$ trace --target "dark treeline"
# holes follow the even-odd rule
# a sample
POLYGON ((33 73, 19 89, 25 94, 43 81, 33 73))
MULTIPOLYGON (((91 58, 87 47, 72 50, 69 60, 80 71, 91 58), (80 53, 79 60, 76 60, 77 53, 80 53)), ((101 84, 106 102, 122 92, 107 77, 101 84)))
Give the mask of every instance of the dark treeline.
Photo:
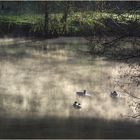
POLYGON ((33 35, 50 37, 63 35, 64 36, 81 36, 98 35, 102 36, 103 34, 110 35, 115 35, 122 34, 130 36, 139 36, 139 32, 140 6, 140 1, 27 1, 1 1, 0 4, 0 30, 1 34, 10 34, 18 36, 19 34, 26 35, 33 35))
POLYGON ((47 2, 48 4, 49 12, 54 13, 63 12, 64 9, 66 4, 68 3, 70 4, 71 2, 73 10, 87 10, 96 11, 98 9, 107 10, 107 11, 111 10, 115 11, 119 10, 120 11, 125 11, 131 8, 133 8, 140 7, 140 2, 138 1, 47 1, 49 2, 45 1, 1 1, 0 4, 0 10, 4 10, 4 12, 11 12, 11 11, 16 13, 19 12, 19 13, 23 10, 25 13, 25 10, 34 12, 43 13, 43 10, 41 6, 42 4, 47 2))

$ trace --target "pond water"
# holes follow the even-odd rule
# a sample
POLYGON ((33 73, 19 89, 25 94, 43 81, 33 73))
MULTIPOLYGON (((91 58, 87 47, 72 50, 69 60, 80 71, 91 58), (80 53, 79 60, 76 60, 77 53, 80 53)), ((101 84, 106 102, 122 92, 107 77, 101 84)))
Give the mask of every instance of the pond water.
MULTIPOLYGON (((53 131, 55 130, 55 126, 59 128, 59 118, 63 124, 56 137, 60 138, 82 138, 95 137, 95 136, 100 137, 99 132, 94 133, 93 137, 91 130, 87 137, 87 135, 83 125, 92 127, 90 121, 86 124, 86 119, 99 119, 109 121, 123 121, 127 119, 121 116, 123 115, 129 114, 134 111, 129 108, 126 98, 127 94, 117 100, 113 100, 110 96, 110 91, 119 90, 115 87, 114 78, 118 73, 119 66, 125 63, 109 60, 104 57, 94 57, 88 54, 89 48, 87 40, 83 38, 61 38, 44 40, 40 40, 17 38, 18 39, 9 38, 7 39, 0 39, 1 48, 0 49, 0 116, 9 119, 21 119, 23 123, 19 122, 16 126, 14 125, 16 121, 10 121, 5 124, 1 122, 4 129, 0 127, 0 137, 6 137, 7 135, 4 130, 10 130, 9 137, 13 137, 24 138, 29 137, 33 138, 48 137, 53 138, 53 131), (43 119, 45 118, 58 118, 57 122, 50 120, 55 124, 53 125, 48 123, 43 125, 45 127, 43 132, 38 132, 40 127, 41 122, 33 121, 35 119, 43 119), (15 132, 12 128, 25 128, 24 126, 31 128, 26 124, 31 123, 37 129, 32 132, 32 137, 26 130, 26 134, 23 133, 24 129, 19 132, 15 132), (85 90, 92 96, 88 97, 76 97, 76 91, 82 91, 85 90), (80 103, 82 108, 79 111, 72 106, 76 100, 80 103), (76 121, 68 120, 71 118, 80 119, 79 126, 76 125, 76 121), (68 119, 67 123, 65 123, 60 119, 68 119), (75 132, 69 130, 74 127, 75 132), (24 121, 29 118, 31 122, 24 121), (85 131, 84 135, 82 136, 82 131, 85 131), (45 131, 49 132, 45 135, 45 131), (68 124, 72 127, 67 127, 68 124), (82 122, 84 119, 84 124, 82 122), (38 136, 36 133, 37 130, 38 136), (66 128, 66 132, 64 128, 66 128)), ((100 128, 101 124, 95 129, 100 128)), ((138 90, 134 91, 138 93, 138 90)))

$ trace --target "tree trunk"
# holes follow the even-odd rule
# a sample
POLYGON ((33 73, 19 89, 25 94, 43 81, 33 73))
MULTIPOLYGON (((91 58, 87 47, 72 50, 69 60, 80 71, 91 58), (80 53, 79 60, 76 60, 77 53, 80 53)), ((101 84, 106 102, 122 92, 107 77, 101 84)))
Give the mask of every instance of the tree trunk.
POLYGON ((45 36, 48 36, 48 23, 49 19, 47 18, 49 18, 48 13, 48 3, 46 1, 44 6, 46 7, 44 7, 45 15, 44 20, 45 18, 44 23, 44 32, 45 36))
POLYGON ((1 5, 1 10, 4 10, 4 4, 2 0, 1 5))
POLYGON ((66 34, 67 32, 66 28, 67 28, 66 24, 67 26, 67 20, 69 12, 70 7, 70 3, 68 2, 66 2, 64 6, 64 12, 62 20, 63 22, 63 34, 66 34))

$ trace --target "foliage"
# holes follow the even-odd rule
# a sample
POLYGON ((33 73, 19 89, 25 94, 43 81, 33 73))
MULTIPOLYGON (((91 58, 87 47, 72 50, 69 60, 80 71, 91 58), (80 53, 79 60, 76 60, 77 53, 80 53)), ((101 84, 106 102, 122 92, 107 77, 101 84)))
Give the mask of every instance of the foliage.
MULTIPOLYGON (((61 1, 59 2, 47 2, 48 4, 48 14, 49 19, 47 20, 48 22, 48 28, 49 34, 65 35, 80 35, 85 36, 98 34, 99 35, 105 32, 109 32, 113 34, 118 33, 122 34, 122 32, 125 32, 132 28, 130 23, 135 22, 138 26, 140 23, 140 17, 139 10, 137 7, 131 9, 131 7, 126 1, 126 6, 127 5, 124 9, 125 3, 121 2, 120 3, 99 1, 91 2, 67 2, 61 1), (66 12, 67 12, 65 21, 63 21, 64 16, 66 12), (64 28, 66 28, 65 31, 66 30, 65 34, 64 34, 64 28), (127 11, 128 7, 130 7, 129 11, 128 9, 127 11)), ((14 24, 15 25, 30 25, 31 27, 30 31, 33 32, 43 32, 45 24, 44 7, 45 2, 21 2, 19 3, 13 2, 13 7, 14 9, 9 10, 5 8, 5 11, 3 10, 0 11, 1 15, 0 16, 0 21, 1 25, 7 23, 5 24, 9 24, 9 27, 14 24), (30 8, 33 6, 34 4, 34 8, 30 8), (33 9, 35 10, 33 13, 33 9)), ((4 6, 9 5, 6 2, 4 6)))

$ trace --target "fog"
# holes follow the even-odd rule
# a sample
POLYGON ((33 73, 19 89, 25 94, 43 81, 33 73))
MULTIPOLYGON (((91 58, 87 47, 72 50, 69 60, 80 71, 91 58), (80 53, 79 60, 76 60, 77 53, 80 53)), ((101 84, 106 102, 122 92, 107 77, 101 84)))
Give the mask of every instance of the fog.
MULTIPOLYGON (((3 116, 11 118, 40 118, 48 116, 51 117, 58 117, 67 118, 71 117, 80 118, 99 118, 107 120, 120 120, 129 119, 121 116, 127 116, 133 114, 134 110, 132 105, 130 108, 130 101, 133 101, 128 95, 120 93, 121 91, 116 87, 114 83, 114 79, 119 75, 118 70, 120 66, 127 67, 127 64, 115 61, 111 61, 107 60, 102 57, 97 57, 93 59, 91 56, 86 53, 88 49, 87 41, 83 38, 63 38, 44 40, 38 40, 19 38, 15 39, 11 38, 0 39, 0 110, 0 116, 3 116), (77 91, 81 91, 86 90, 92 96, 88 97, 77 97, 76 94, 77 91), (115 90, 120 94, 117 100, 112 99, 110 96, 110 92, 115 90), (73 108, 72 104, 76 101, 80 102, 82 107, 80 110, 73 108)), ((140 94, 138 90, 133 90, 139 94, 140 94)))

